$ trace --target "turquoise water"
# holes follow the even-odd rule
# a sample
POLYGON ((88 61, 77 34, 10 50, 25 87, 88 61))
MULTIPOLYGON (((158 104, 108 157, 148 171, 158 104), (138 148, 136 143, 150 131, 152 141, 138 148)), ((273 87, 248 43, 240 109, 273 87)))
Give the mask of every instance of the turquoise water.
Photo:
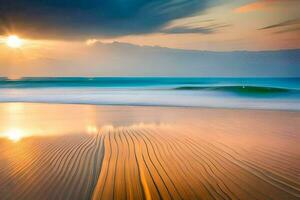
POLYGON ((182 78, 178 77, 174 78, 160 77, 98 77, 94 78, 78 77, 68 77, 48 78, 24 78, 13 80, 6 78, 0 78, 0 88, 19 88, 50 87, 97 87, 101 88, 112 87, 128 88, 135 87, 141 88, 146 87, 154 87, 152 88, 167 87, 172 88, 190 86, 197 86, 201 87, 203 86, 207 87, 212 86, 246 86, 269 87, 279 88, 296 89, 300 89, 300 78, 182 78))
POLYGON ((166 106, 197 106, 208 107, 241 108, 272 109, 279 109, 300 110, 300 78, 177 78, 169 78, 163 77, 149 78, 143 77, 139 78, 133 77, 101 77, 93 78, 75 77, 69 78, 24 78, 16 80, 11 80, 7 78, 0 78, 0 102, 38 102, 61 103, 72 103, 122 105, 143 105, 166 106))

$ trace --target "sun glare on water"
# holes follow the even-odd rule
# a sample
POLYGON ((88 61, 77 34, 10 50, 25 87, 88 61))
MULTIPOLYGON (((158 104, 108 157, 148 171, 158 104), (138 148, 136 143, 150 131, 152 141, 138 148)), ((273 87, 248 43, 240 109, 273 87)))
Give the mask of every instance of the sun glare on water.
POLYGON ((7 46, 11 48, 20 48, 23 44, 22 38, 21 40, 17 35, 11 35, 7 37, 6 42, 7 46))

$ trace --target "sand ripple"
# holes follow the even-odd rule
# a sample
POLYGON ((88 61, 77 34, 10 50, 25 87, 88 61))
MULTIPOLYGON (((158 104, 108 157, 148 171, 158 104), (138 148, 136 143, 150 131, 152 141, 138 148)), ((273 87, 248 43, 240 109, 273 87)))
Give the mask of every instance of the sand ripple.
POLYGON ((206 111, 207 115, 194 121, 188 121, 182 124, 129 126, 112 127, 100 130, 98 134, 90 135, 72 135, 47 138, 38 137, 25 139, 17 144, 1 139, 0 144, 0 200, 16 199, 150 199, 226 199, 292 200, 300 199, 300 159, 299 136, 295 122, 299 120, 298 113, 293 113, 281 118, 271 118, 272 112, 266 114, 258 115, 254 119, 252 114, 240 114, 237 122, 235 112, 230 111, 225 119, 211 113, 212 111, 206 111), (278 126, 280 120, 289 120, 290 125, 278 126), (270 120, 275 120, 273 125, 270 120))

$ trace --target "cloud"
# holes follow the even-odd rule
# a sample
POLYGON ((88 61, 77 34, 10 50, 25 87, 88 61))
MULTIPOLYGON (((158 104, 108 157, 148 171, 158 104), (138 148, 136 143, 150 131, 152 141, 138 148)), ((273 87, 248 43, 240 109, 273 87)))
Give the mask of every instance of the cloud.
POLYGON ((94 41, 94 45, 84 45, 80 51, 85 53, 80 56, 76 53, 68 53, 63 55, 54 48, 44 58, 40 57, 33 62, 23 62, 22 67, 14 65, 16 63, 2 63, 6 60, 0 55, 0 73, 3 76, 92 76, 191 76, 210 76, 214 77, 218 76, 241 77, 255 76, 272 77, 277 76, 281 77, 288 76, 300 77, 300 50, 259 51, 255 52, 240 51, 228 52, 217 52, 166 48, 157 46, 143 46, 119 42, 104 43, 100 41, 94 41))
POLYGON ((295 25, 299 25, 300 23, 300 19, 291 19, 293 20, 289 20, 275 24, 274 24, 260 28, 259 30, 273 29, 276 28, 282 27, 295 25))
POLYGON ((300 32, 300 27, 293 27, 295 28, 290 28, 283 30, 281 30, 274 33, 280 34, 278 33, 283 33, 296 32, 300 32))
POLYGON ((277 31, 273 33, 275 33, 278 34, 292 32, 298 32, 300 29, 300 19, 293 19, 289 20, 278 23, 263 27, 257 30, 271 30, 275 29, 277 31))
POLYGON ((167 28, 169 29, 164 29, 161 31, 162 33, 171 34, 178 34, 195 33, 206 34, 210 34, 214 32, 214 29, 203 27, 197 27, 193 28, 195 27, 177 26, 179 27, 167 28))
POLYGON ((201 27, 197 27, 181 26, 177 26, 163 29, 160 31, 161 33, 172 34, 212 34, 216 32, 220 29, 226 27, 231 26, 228 24, 212 24, 214 25, 209 25, 201 27))
POLYGON ((264 9, 265 8, 275 3, 281 3, 294 2, 298 0, 258 0, 258 1, 244 5, 235 9, 234 12, 241 13, 246 13, 255 11, 264 9))
POLYGON ((88 38, 100 36, 107 37, 111 37, 135 34, 145 34, 157 31, 173 20, 194 15, 206 9, 212 1, 206 0, 113 0, 38 0, 0 0, 0 34, 6 34, 9 32, 16 32, 21 35, 32 37, 47 38, 88 38))

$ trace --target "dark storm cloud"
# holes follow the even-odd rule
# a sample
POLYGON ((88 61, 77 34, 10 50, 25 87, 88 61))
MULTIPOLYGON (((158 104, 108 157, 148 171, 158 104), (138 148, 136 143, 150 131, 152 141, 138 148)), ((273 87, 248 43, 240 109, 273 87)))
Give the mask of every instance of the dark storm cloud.
MULTIPOLYGON (((57 38, 65 38, 69 37, 80 38, 85 37, 104 36, 111 37, 132 34, 143 34, 158 31, 162 28, 169 22, 176 19, 193 15, 207 8, 209 0, 0 0, 0 34, 5 34, 8 32, 15 32, 32 37, 57 38)), ((191 31, 201 31, 200 29, 191 31)))

